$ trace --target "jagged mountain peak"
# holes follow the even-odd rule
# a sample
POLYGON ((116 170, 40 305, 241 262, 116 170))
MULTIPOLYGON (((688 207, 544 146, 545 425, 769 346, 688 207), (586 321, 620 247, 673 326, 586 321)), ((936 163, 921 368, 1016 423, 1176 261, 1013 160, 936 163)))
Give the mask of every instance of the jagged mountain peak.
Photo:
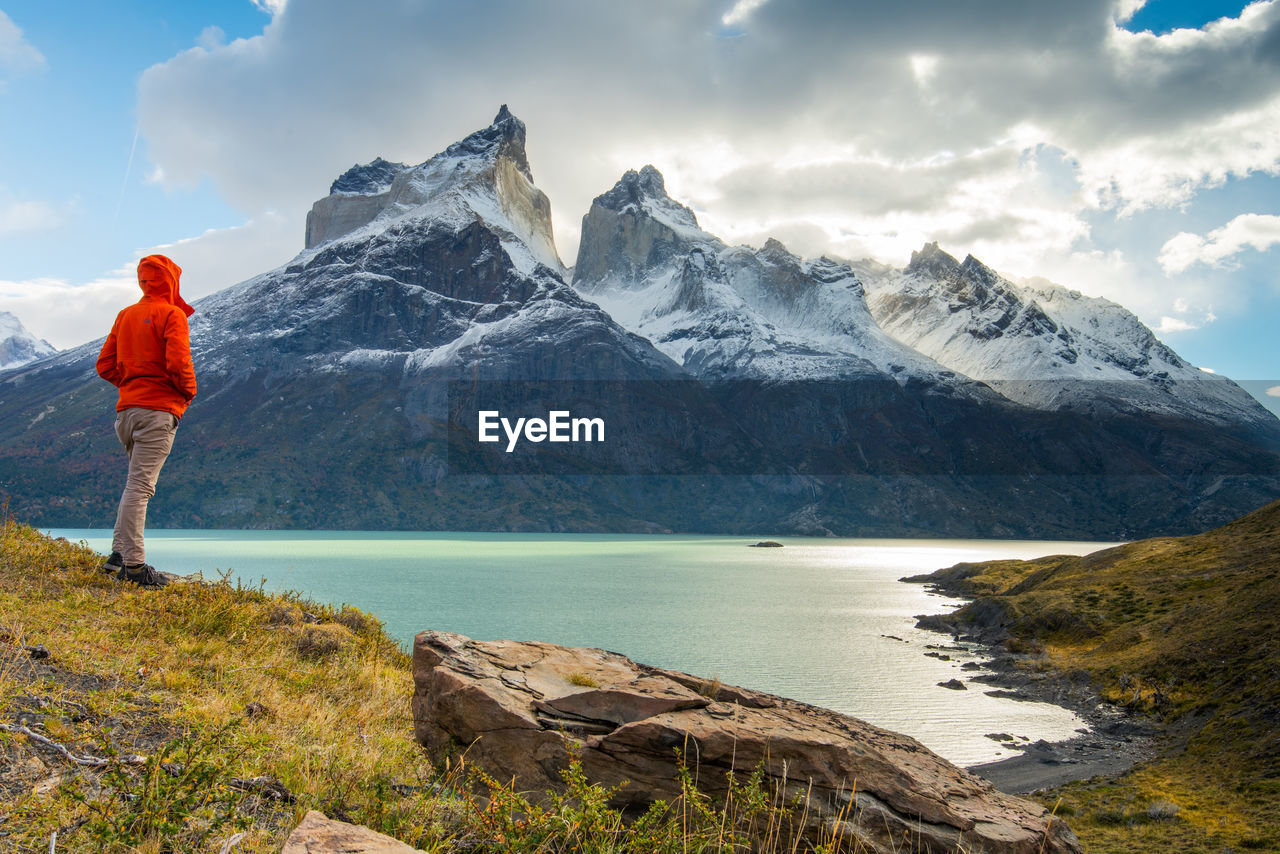
POLYGON ((309 250, 336 240, 366 241, 374 231, 384 231, 397 222, 448 221, 459 227, 480 219, 502 236, 503 245, 526 273, 539 263, 558 273, 565 271, 554 246, 549 199, 533 183, 525 150, 526 126, 503 105, 491 125, 465 137, 417 166, 407 167, 378 158, 368 165, 354 167, 338 179, 331 194, 317 201, 308 215, 305 248, 309 250))
POLYGON ((709 246, 715 252, 724 247, 715 237, 701 230, 693 211, 668 196, 662 174, 650 164, 637 171, 629 169, 609 191, 596 197, 583 220, 582 239, 574 269, 574 279, 582 289, 592 293, 609 284, 637 284, 647 270, 665 266, 674 259, 684 256, 694 247, 709 246))
POLYGON ((939 244, 935 241, 924 245, 921 250, 912 252, 911 259, 905 270, 908 275, 922 275, 943 280, 952 280, 960 274, 961 264, 952 256, 940 249, 939 244))
MULTIPOLYGON (((203 388, 178 483, 183 503, 168 525, 473 529, 619 524, 714 530, 784 530, 891 535, 1131 537, 1131 531, 1194 525, 1227 507, 1234 515, 1280 481, 1273 458, 1253 449, 1244 430, 1218 440, 1210 427, 1242 423, 1226 382, 1187 374, 1204 405, 1178 408, 1176 398, 1191 384, 1118 313, 1102 315, 1082 297, 1061 301, 1098 324, 1064 323, 1068 336, 1035 324, 1037 298, 970 257, 962 264, 932 244, 912 255, 917 276, 891 270, 904 323, 922 328, 940 348, 937 362, 884 333, 869 314, 863 286, 882 273, 826 258, 803 260, 772 239, 759 249, 724 246, 668 195, 660 172, 650 167, 629 173, 588 212, 574 280, 593 300, 575 294, 551 265, 549 205, 527 175, 523 124, 503 108, 493 123, 418 166, 402 168, 380 158, 348 172, 312 212, 323 240, 285 265, 202 300, 190 332, 203 388), (622 450, 678 475, 678 483, 489 477, 470 478, 464 456, 452 455, 452 417, 474 411, 451 394, 458 379, 510 389, 569 381, 624 383, 629 399, 609 428, 622 450), (1125 419, 1110 433, 1105 418, 1056 417, 1035 410, 1064 408, 1064 397, 1096 374, 1125 394, 1151 386, 1148 410, 1182 419, 1125 419), (1113 461, 1142 478, 1139 486, 1094 486, 1113 461), (969 377, 1008 380, 1007 395, 1035 409, 1013 405, 969 377), (714 473, 751 475, 722 481, 692 477, 722 448, 714 473), (224 473, 238 467, 262 475, 229 485, 224 473), (1026 472, 1006 489, 985 475, 1026 472), (790 452, 815 453, 813 466, 793 467, 790 452), (702 429, 719 410, 733 418, 725 428, 702 429), (992 282, 990 303, 977 299, 981 281, 992 282), (953 354, 973 371, 939 364, 953 354), (1170 502, 1150 502, 1155 490, 1169 490, 1170 502), (624 200, 617 210, 604 206, 614 191, 624 200), (935 266, 949 277, 945 283, 925 275, 935 266)), ((88 525, 114 511, 93 483, 118 463, 113 442, 85 439, 84 426, 106 409, 111 391, 92 373, 96 344, 0 376, 0 463, 27 492, 27 508, 77 508, 64 524, 88 525), (88 460, 69 482, 61 460, 88 460)), ((1274 418, 1255 433, 1280 448, 1274 418)))
POLYGON ((58 352, 56 348, 45 341, 36 337, 26 329, 17 316, 7 311, 0 311, 0 370, 17 367, 58 352))
POLYGON ((651 164, 647 164, 638 171, 629 169, 623 176, 619 183, 626 186, 635 193, 636 197, 647 197, 664 199, 670 198, 666 190, 664 177, 658 169, 651 164))
POLYGON ((825 256, 809 262, 809 273, 812 278, 824 284, 829 284, 845 280, 851 280, 850 284, 861 294, 863 285, 850 265, 845 262, 825 256))
POLYGON ((387 191, 391 186, 396 176, 408 168, 406 164, 387 161, 379 156, 369 163, 354 165, 333 182, 330 188, 330 195, 343 194, 373 195, 387 191))
POLYGON ((449 157, 458 157, 470 155, 488 156, 495 159, 502 157, 510 159, 531 183, 533 179, 526 153, 527 128, 524 123, 510 112, 507 105, 503 104, 489 127, 477 131, 448 147, 443 154, 449 157))
POLYGON ((780 260, 789 259, 799 262, 799 258, 789 251, 783 243, 775 238, 768 237, 761 249, 761 254, 771 259, 776 259, 780 260))
POLYGON ((696 217, 690 209, 672 199, 666 190, 664 177, 653 165, 646 165, 638 171, 629 169, 611 189, 594 200, 592 205, 616 212, 642 213, 670 224, 686 228, 698 229, 696 217))

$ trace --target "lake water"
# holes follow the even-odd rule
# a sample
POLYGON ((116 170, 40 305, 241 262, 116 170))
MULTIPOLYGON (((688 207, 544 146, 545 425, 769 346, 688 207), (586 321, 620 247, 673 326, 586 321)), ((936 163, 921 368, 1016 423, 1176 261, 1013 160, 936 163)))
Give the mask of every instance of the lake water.
MULTIPOLYGON (((296 590, 317 601, 352 604, 381 618, 389 632, 408 647, 415 632, 427 629, 453 631, 479 639, 536 640, 609 649, 640 661, 790 697, 843 712, 913 736, 956 764, 968 765, 1009 756, 986 733, 1005 732, 1033 740, 1069 738, 1084 722, 1062 707, 986 696, 989 687, 974 682, 964 692, 940 687, 939 682, 973 677, 959 665, 978 656, 950 653, 952 662, 925 656, 927 644, 949 644, 948 637, 914 628, 914 615, 941 612, 960 603, 896 579, 965 561, 1086 553, 1111 544, 1079 542, 782 538, 785 548, 748 548, 751 538, 717 536, 464 534, 448 533, 158 530, 147 533, 148 561, 162 570, 216 577, 220 569, 250 585, 264 581, 268 590, 296 590)), ((111 531, 57 528, 49 532, 109 553, 111 531)))

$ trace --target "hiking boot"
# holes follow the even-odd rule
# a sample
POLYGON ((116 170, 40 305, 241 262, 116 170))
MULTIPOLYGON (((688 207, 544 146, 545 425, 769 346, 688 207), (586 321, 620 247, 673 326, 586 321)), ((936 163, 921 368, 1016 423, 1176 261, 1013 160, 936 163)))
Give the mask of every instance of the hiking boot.
POLYGON ((121 554, 117 551, 113 551, 102 566, 101 571, 108 574, 118 573, 123 567, 123 560, 121 554))
POLYGON ((169 580, 149 564, 142 563, 133 565, 122 567, 116 576, 117 580, 131 582, 141 587, 156 588, 164 587, 169 580))

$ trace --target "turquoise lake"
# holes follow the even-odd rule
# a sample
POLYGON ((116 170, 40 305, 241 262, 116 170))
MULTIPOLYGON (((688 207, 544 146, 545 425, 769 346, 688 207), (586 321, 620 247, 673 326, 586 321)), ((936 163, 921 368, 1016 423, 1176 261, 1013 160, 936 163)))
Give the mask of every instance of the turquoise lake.
MULTIPOLYGON (((981 656, 950 652, 951 662, 926 656, 928 644, 950 644, 949 637, 914 628, 915 615, 942 612, 960 603, 897 579, 966 561, 1086 553, 1112 544, 1080 542, 781 538, 784 549, 748 548, 751 538, 718 536, 477 534, 380 532, 149 530, 148 561, 164 571, 229 577, 270 590, 296 590, 315 600, 352 604, 381 618, 390 633, 408 647, 415 632, 427 629, 452 631, 480 639, 536 640, 613 650, 643 662, 787 696, 849 714, 914 737, 953 762, 966 766, 1010 755, 985 734, 1005 731, 1031 740, 1067 738, 1085 724, 1070 711, 1051 705, 992 697, 959 666, 981 656), (962 692, 937 685, 954 677, 969 685, 962 692)), ((111 531, 55 528, 49 532, 109 553, 111 531)))

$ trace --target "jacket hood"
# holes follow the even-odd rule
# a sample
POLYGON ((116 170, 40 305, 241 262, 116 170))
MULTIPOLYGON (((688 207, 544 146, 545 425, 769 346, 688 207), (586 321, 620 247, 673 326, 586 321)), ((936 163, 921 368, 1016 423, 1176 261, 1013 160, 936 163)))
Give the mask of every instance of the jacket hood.
POLYGON ((195 310, 180 296, 179 281, 182 269, 167 256, 157 254, 147 256, 139 260, 138 273, 142 273, 144 266, 160 272, 163 279, 163 285, 155 285, 149 290, 139 282, 146 295, 161 299, 179 308, 189 317, 193 314, 195 310))

